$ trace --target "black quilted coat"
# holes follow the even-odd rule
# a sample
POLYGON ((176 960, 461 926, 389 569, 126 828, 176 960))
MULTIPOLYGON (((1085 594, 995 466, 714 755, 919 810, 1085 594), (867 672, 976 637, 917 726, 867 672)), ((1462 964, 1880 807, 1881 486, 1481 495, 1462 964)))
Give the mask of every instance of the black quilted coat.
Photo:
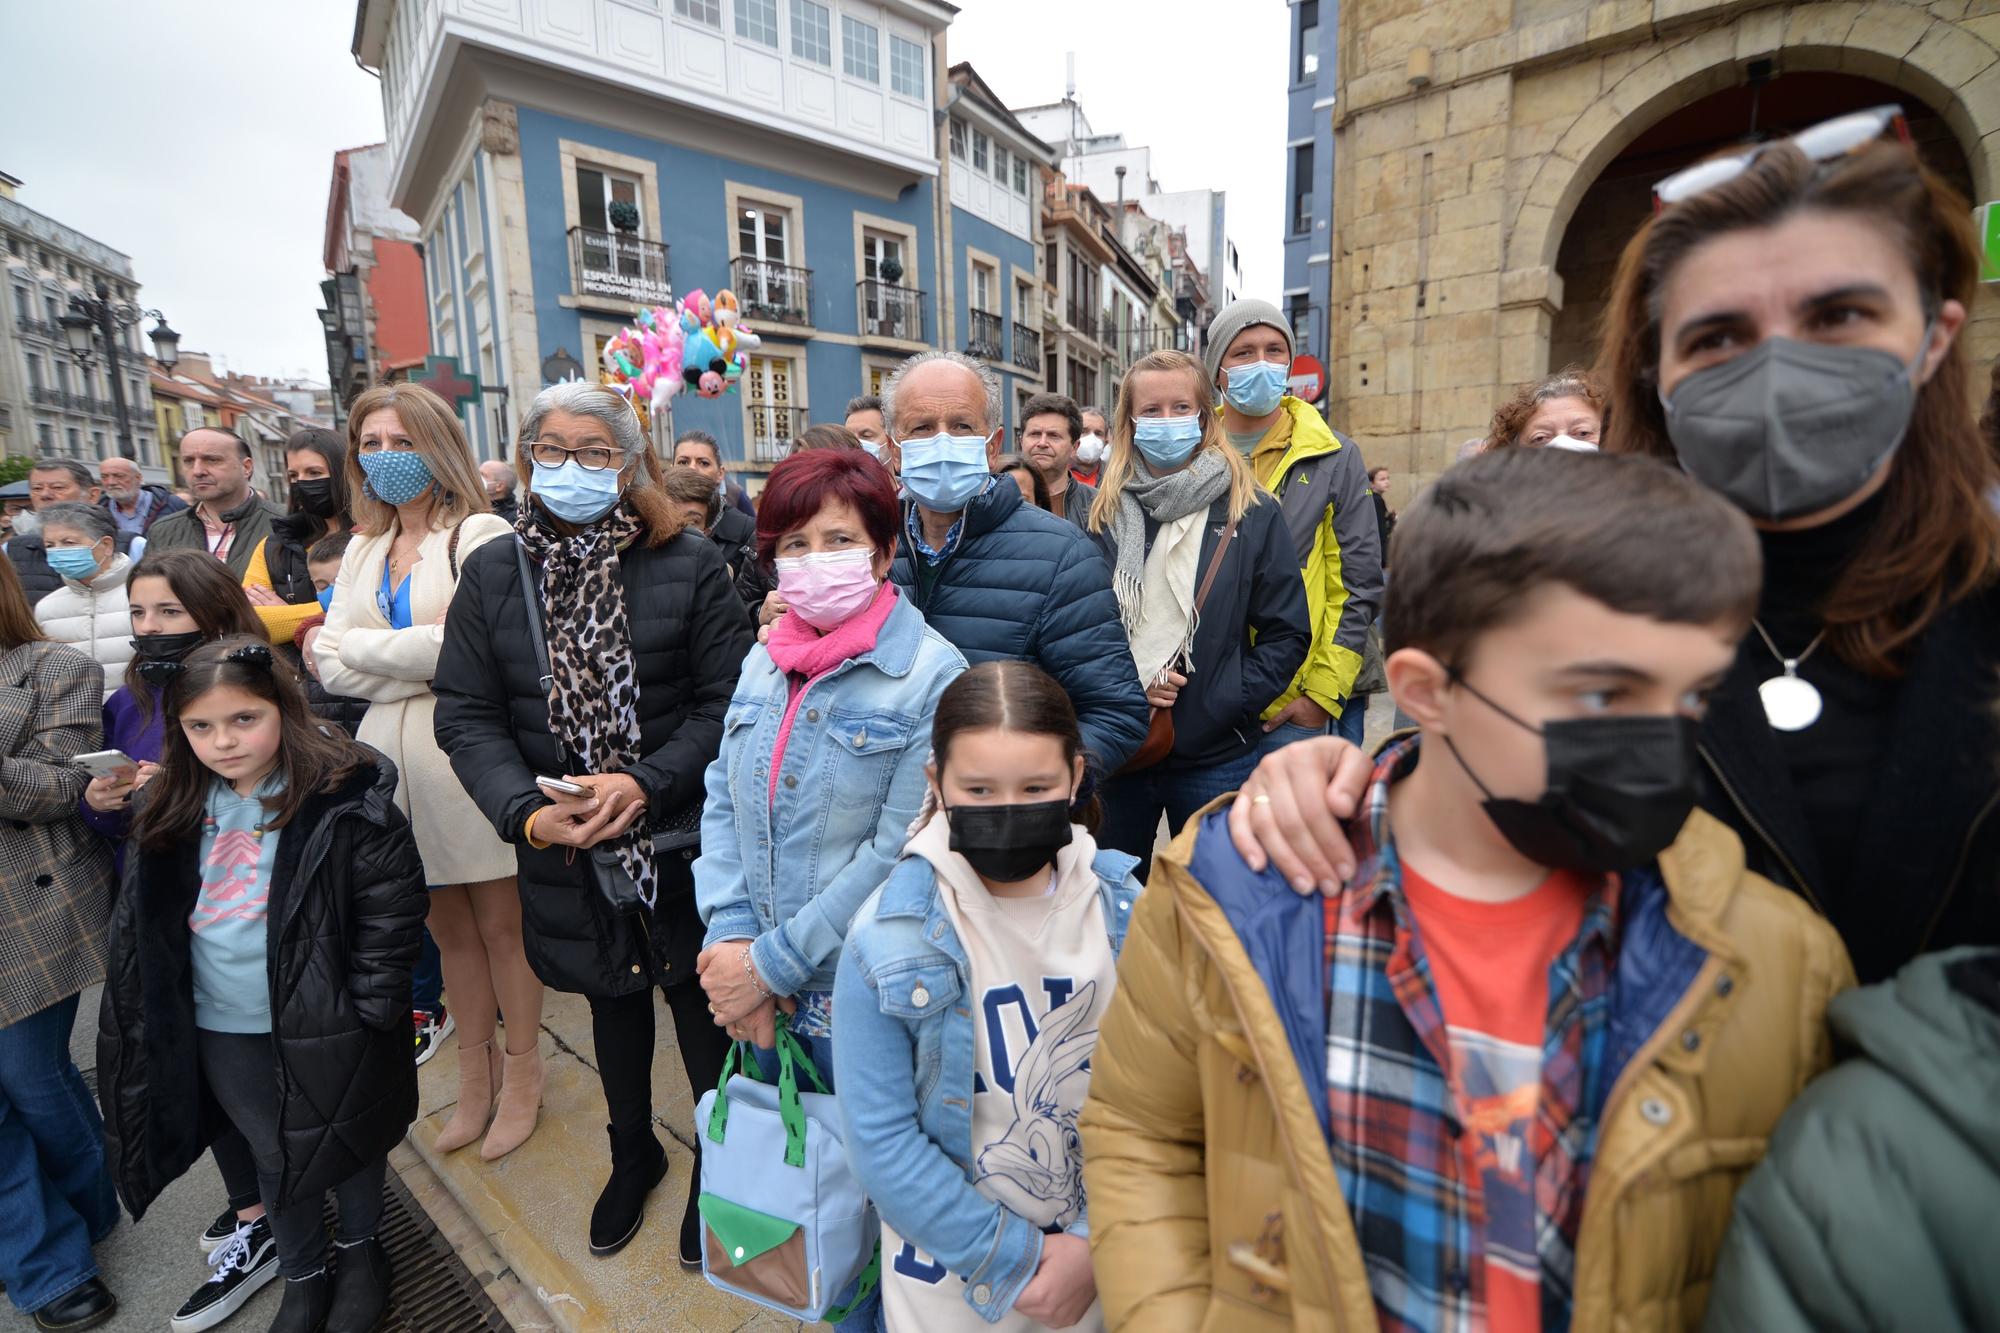
MULTIPOLYGON (((337 791, 312 798, 280 833, 268 916, 273 1062, 282 1095, 283 1202, 311 1196, 340 1182, 400 1141, 417 1112, 417 1089, 410 1028, 411 978, 427 904, 423 871, 407 820, 393 804, 396 773, 388 759, 378 756, 337 791)), ((99 1089, 110 1168, 119 1194, 135 1220, 227 1127, 219 1103, 198 1072, 188 921, 200 884, 198 835, 161 850, 131 845, 112 918, 98 1042, 99 1089)))
MULTIPOLYGON (((516 845, 526 957, 544 984, 561 991, 605 997, 692 980, 703 929, 693 900, 692 848, 662 856, 655 910, 626 916, 609 909, 594 886, 589 854, 558 846, 536 850, 522 835, 529 814, 550 803, 535 784, 535 776, 558 776, 569 770, 548 725, 548 694, 531 640, 515 542, 493 540, 466 557, 447 621, 435 678, 435 735, 460 782, 503 839, 516 845)), ((637 672, 640 759, 627 770, 648 797, 648 821, 668 819, 703 799, 705 770, 719 752, 724 714, 754 640, 751 620, 714 543, 685 531, 655 549, 633 544, 620 555, 620 574, 637 672)))

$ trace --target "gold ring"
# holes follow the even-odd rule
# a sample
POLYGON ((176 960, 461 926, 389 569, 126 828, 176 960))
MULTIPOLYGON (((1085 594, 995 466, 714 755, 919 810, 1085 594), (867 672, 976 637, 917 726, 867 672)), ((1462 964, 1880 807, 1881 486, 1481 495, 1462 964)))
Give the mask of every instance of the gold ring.
POLYGON ((1272 799, 1268 794, 1258 793, 1251 798, 1251 804, 1256 805, 1267 805, 1271 804, 1272 799))

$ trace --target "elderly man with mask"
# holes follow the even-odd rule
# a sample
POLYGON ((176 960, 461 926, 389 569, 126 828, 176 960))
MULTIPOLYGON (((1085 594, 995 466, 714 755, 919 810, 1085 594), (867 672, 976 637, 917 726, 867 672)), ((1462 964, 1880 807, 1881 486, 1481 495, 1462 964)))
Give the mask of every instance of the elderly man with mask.
POLYGON ((153 549, 202 549, 224 562, 239 581, 271 531, 272 520, 284 518, 286 511, 259 496, 251 486, 254 465, 249 445, 237 433, 220 427, 204 426, 185 432, 178 444, 180 469, 195 503, 192 508, 158 521, 148 538, 153 549))
POLYGON ((885 385, 883 409, 887 431, 900 448, 905 501, 904 532, 890 577, 941 634, 972 663, 1009 658, 1034 662, 1063 685, 1075 707, 1086 747, 1102 774, 1115 773, 1138 748, 1148 731, 1149 711, 1119 618, 1108 569, 1094 543, 1072 524, 1023 502, 1018 485, 992 474, 1001 441, 1000 386, 982 364, 955 352, 931 351, 906 360, 885 385))
POLYGON ((518 501, 516 497, 516 476, 513 467, 503 461, 487 460, 480 464, 480 472, 493 513, 512 527, 518 518, 518 501))
POLYGON ((139 466, 128 458, 114 457, 104 461, 99 468, 103 505, 110 514, 118 531, 128 537, 144 537, 158 520, 188 507, 164 486, 144 483, 139 466))
MULTIPOLYGON (((14 514, 12 534, 6 545, 6 555, 14 565, 30 607, 63 585, 63 575, 49 565, 45 540, 41 532, 39 513, 55 505, 67 503, 97 504, 102 493, 85 464, 66 458, 41 458, 34 463, 27 479, 30 510, 14 514)), ((129 554, 135 562, 144 551, 145 540, 120 531, 114 540, 116 554, 129 554)))

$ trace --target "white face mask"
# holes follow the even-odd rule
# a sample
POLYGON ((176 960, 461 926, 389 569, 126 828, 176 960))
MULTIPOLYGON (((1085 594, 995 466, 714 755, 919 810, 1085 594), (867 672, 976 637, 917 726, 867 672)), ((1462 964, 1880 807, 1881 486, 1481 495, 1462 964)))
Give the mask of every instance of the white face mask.
POLYGON ((1578 440, 1564 433, 1548 441, 1545 447, 1578 452, 1598 452, 1598 446, 1592 443, 1578 440))
POLYGON ((14 535, 22 537, 32 537, 40 533, 41 521, 38 514, 31 510, 24 510, 14 515, 12 521, 12 530, 14 535))
POLYGON ((1087 466, 1096 466, 1105 456, 1105 446, 1100 437, 1093 433, 1085 433, 1079 441, 1076 453, 1077 461, 1087 466))

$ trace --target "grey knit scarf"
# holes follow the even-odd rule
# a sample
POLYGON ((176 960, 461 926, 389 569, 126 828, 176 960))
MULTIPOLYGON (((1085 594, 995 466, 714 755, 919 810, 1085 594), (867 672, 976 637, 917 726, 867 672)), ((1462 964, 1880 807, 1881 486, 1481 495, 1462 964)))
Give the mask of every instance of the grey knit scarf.
POLYGON ((1184 470, 1158 477, 1152 475, 1143 457, 1134 455, 1132 474, 1121 491, 1111 528, 1117 551, 1113 582, 1123 624, 1129 636, 1136 631, 1142 615, 1144 602, 1143 581, 1146 559, 1145 518, 1164 524, 1207 509, 1230 489, 1230 472, 1222 456, 1211 450, 1202 450, 1184 470))

